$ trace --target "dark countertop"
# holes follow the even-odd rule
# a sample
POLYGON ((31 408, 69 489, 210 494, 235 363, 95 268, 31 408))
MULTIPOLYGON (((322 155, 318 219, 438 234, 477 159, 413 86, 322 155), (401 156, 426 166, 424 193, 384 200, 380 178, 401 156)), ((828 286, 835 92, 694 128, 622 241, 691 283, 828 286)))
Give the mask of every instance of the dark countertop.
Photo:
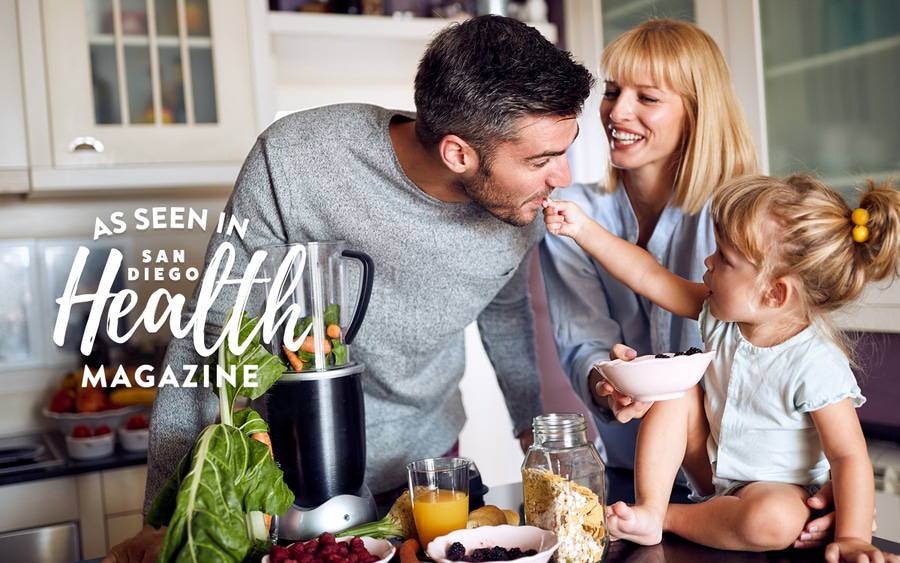
MULTIPOLYGON (((823 549, 793 550, 758 553, 716 550, 698 545, 670 534, 664 534, 661 544, 647 547, 638 545, 625 541, 612 542, 604 561, 610 563, 746 563, 758 562, 779 563, 787 562, 796 563, 815 562, 819 563, 823 561, 823 549)), ((522 511, 522 488, 520 483, 492 487, 485 497, 485 503, 507 508, 518 507, 520 515, 522 511)), ((633 502, 631 472, 608 470, 608 504, 617 501, 633 502)), ((900 554, 900 544, 882 539, 876 538, 872 541, 878 548, 891 553, 900 554)))
POLYGON ((62 464, 50 467, 18 470, 0 474, 0 486, 21 483, 38 480, 62 477, 103 470, 146 464, 147 458, 146 452, 127 452, 117 443, 116 449, 112 455, 94 460, 77 460, 71 459, 67 456, 64 438, 59 432, 50 432, 45 435, 50 442, 50 446, 62 459, 62 464))
MULTIPOLYGON (((624 541, 613 542, 604 559, 605 563, 798 563, 814 562, 819 563, 823 560, 822 549, 797 550, 757 553, 718 550, 704 547, 682 539, 671 534, 664 534, 661 544, 654 546, 640 546, 624 541)), ((507 508, 517 507, 521 515, 522 509, 522 488, 520 482, 492 487, 484 497, 485 503, 507 508)), ((613 470, 607 472, 609 489, 607 502, 611 503, 620 500, 633 503, 630 472, 622 472, 613 470)), ((900 544, 882 539, 876 538, 872 542, 883 551, 900 554, 900 544)), ((80 563, 100 563, 100 558, 80 563)), ((393 563, 400 559, 396 556, 393 563)))

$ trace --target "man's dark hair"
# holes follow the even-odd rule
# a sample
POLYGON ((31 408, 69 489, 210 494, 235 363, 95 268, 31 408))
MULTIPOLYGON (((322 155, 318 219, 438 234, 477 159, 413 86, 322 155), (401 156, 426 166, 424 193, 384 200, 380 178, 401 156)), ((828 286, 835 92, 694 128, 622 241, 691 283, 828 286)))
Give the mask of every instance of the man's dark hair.
POLYGON ((569 53, 557 48, 535 29, 519 21, 506 17, 487 15, 452 25, 437 35, 421 59, 415 80, 416 132, 420 141, 428 148, 434 148, 444 136, 450 134, 458 135, 471 145, 486 164, 497 144, 515 138, 514 124, 518 118, 529 116, 551 116, 570 117, 578 114, 593 85, 593 78, 588 70, 574 61, 569 53))

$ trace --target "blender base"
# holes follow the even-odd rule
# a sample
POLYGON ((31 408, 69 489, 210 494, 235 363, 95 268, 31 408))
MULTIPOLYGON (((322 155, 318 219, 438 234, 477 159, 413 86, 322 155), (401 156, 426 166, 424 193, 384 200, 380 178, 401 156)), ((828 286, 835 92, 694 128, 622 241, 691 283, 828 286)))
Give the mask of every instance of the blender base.
POLYGON ((291 541, 306 540, 316 537, 324 532, 335 533, 358 525, 376 520, 376 505, 373 497, 367 486, 363 485, 357 495, 347 494, 335 496, 317 507, 300 507, 295 504, 283 515, 278 520, 278 538, 291 541))

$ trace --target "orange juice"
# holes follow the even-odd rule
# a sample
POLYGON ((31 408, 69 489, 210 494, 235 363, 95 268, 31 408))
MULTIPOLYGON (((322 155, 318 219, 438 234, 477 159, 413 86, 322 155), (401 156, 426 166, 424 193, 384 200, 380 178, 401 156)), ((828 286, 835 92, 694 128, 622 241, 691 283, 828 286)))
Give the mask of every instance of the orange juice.
POLYGON ((440 489, 430 490, 423 487, 415 487, 413 499, 413 512, 420 543, 424 551, 433 539, 455 530, 466 528, 468 513, 468 496, 465 492, 440 489))

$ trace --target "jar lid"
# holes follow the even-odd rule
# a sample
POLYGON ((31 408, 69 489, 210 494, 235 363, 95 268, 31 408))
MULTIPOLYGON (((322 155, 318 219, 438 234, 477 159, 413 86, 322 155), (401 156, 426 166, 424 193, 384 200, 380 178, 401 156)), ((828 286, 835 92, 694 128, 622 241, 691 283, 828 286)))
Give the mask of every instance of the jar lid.
POLYGON ((579 413, 548 413, 550 414, 539 415, 533 419, 533 428, 536 442, 540 443, 547 440, 552 441, 556 441, 574 437, 586 434, 587 426, 583 415, 579 413))

